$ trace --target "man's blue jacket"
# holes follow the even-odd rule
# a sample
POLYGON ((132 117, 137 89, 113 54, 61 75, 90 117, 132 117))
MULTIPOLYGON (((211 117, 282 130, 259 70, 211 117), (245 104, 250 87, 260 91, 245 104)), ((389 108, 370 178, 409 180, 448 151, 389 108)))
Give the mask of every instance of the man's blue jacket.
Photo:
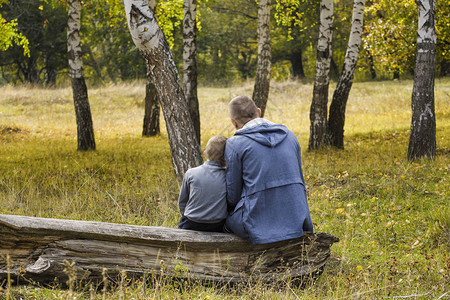
POLYGON ((227 227, 239 236, 248 239, 254 244, 263 244, 301 237, 305 231, 314 231, 307 202, 305 186, 301 165, 300 147, 294 134, 283 125, 275 124, 269 122, 238 130, 233 137, 227 140, 225 151, 225 156, 227 167, 226 181, 227 185, 227 200, 229 212, 226 222, 227 227))

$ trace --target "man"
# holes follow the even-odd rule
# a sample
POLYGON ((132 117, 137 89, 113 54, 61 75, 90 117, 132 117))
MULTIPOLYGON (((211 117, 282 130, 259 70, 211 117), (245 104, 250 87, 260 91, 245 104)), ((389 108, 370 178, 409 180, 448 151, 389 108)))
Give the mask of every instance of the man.
POLYGON ((235 135, 226 141, 225 158, 227 166, 226 178, 227 186, 227 201, 229 208, 229 214, 226 221, 225 229, 232 232, 241 237, 248 239, 254 244, 263 244, 301 237, 305 231, 313 231, 312 223, 307 202, 305 186, 301 165, 300 147, 294 134, 283 125, 273 123, 260 117, 262 112, 248 96, 238 96, 229 103, 229 112, 232 123, 236 129, 235 135))

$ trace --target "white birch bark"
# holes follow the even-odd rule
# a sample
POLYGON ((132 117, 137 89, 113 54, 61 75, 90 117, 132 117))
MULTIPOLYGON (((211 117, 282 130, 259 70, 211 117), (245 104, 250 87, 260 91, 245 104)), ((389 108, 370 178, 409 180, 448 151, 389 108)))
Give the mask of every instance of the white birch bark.
POLYGON ((339 148, 344 148, 343 139, 344 135, 345 113, 346 105, 352 85, 360 48, 363 28, 363 23, 365 0, 354 0, 353 9, 351 30, 346 53, 344 61, 343 70, 338 82, 337 86, 334 92, 332 102, 330 108, 330 112, 328 124, 328 128, 330 143, 332 145, 339 148))
POLYGON ((322 0, 321 3, 320 15, 319 36, 317 47, 316 70, 312 102, 310 112, 310 129, 309 150, 316 149, 327 144, 327 113, 329 78, 330 65, 332 54, 331 46, 332 44, 332 32, 334 8, 333 5, 333 0, 322 0))
MULTIPOLYGON (((156 89, 151 79, 150 74, 147 69, 147 74, 146 88, 145 90, 146 92, 144 100, 145 104, 143 126, 142 136, 147 137, 154 136, 160 133, 160 124, 159 120, 160 112, 160 107, 157 95, 156 89)), ((153 13, 156 19, 156 1, 152 0, 148 0, 148 5, 150 9, 153 13)), ((146 64, 148 68, 148 63, 146 63, 146 64)))
POLYGON ((81 22, 81 0, 69 0, 68 5, 68 22, 67 35, 68 55, 69 73, 71 78, 74 102, 77 127, 78 150, 93 150, 96 148, 95 141, 92 118, 88 99, 87 88, 85 82, 83 69, 80 34, 81 22))
POLYGON ((185 172, 190 168, 200 165, 202 161, 200 146, 195 134, 194 128, 188 111, 188 107, 181 87, 179 75, 168 44, 151 11, 146 0, 124 0, 125 10, 129 28, 133 41, 147 60, 149 76, 155 85, 166 123, 172 157, 172 161, 175 173, 178 177, 182 177, 185 172))
POLYGON ((416 0, 418 11, 418 20, 417 41, 416 62, 412 98, 412 117, 410 138, 408 150, 408 159, 413 160, 421 158, 434 158, 436 154, 436 124, 435 115, 434 92, 435 65, 436 47, 435 10, 435 0, 416 0))
POLYGON ((257 29, 258 37, 258 53, 257 70, 253 94, 253 99, 258 107, 261 109, 261 115, 264 116, 266 105, 267 104, 270 86, 271 60, 270 30, 270 0, 258 0, 258 25, 257 29))
POLYGON ((196 33, 197 29, 196 16, 196 0, 184 0, 183 9, 184 7, 183 22, 183 89, 188 105, 189 112, 193 122, 195 131, 198 141, 200 141, 200 125, 199 106, 197 94, 197 76, 196 53, 196 33))
POLYGON ((68 26, 67 30, 68 44, 68 53, 69 73, 72 78, 80 78, 84 76, 81 47, 80 31, 81 25, 81 0, 70 0, 68 10, 68 26))

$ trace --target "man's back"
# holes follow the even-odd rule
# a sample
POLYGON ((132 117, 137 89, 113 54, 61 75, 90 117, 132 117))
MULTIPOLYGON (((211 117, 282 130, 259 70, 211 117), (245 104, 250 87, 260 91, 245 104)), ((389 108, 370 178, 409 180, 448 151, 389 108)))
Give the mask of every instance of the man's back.
POLYGON ((232 231, 256 244, 268 243, 302 236, 304 231, 312 231, 312 224, 306 199, 306 193, 301 166, 300 149, 295 135, 284 126, 268 122, 236 131, 235 136, 229 139, 226 146, 225 155, 227 163, 227 199, 229 206, 234 208, 227 220, 227 225, 232 231))

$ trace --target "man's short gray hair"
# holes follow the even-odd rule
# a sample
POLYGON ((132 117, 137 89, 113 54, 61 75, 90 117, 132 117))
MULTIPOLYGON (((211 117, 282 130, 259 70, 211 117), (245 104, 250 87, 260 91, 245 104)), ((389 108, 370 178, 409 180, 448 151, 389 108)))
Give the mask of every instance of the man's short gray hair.
POLYGON ((230 118, 241 124, 244 124, 253 119, 258 117, 258 109, 255 103, 250 97, 246 96, 239 96, 232 99, 229 104, 229 110, 230 118))
POLYGON ((206 158, 211 161, 215 161, 220 163, 225 166, 224 152, 227 139, 227 138, 221 135, 217 135, 210 138, 206 145, 205 154, 206 158))

